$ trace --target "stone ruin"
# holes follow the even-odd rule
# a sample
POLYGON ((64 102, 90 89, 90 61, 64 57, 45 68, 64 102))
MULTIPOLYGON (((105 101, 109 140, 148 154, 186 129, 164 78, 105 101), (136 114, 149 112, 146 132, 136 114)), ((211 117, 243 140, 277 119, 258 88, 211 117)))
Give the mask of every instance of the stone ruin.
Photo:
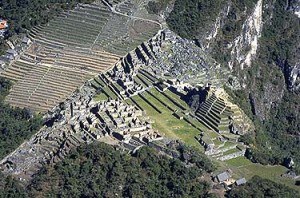
MULTIPOLYGON (((207 65, 208 59, 200 59, 200 63, 190 64, 184 71, 180 66, 180 64, 187 64, 185 56, 193 54, 195 49, 189 47, 193 44, 180 39, 164 30, 160 32, 147 42, 144 43, 124 57, 109 71, 103 74, 97 75, 104 85, 108 87, 117 96, 116 98, 108 97, 108 99, 100 102, 96 102, 92 99, 97 91, 101 92, 103 87, 96 90, 92 89, 90 80, 63 103, 55 107, 44 116, 47 121, 45 126, 36 134, 17 148, 15 151, 0 161, 0 167, 3 173, 14 175, 24 182, 29 181, 34 173, 45 163, 52 164, 61 160, 68 154, 69 150, 78 146, 84 143, 90 143, 94 141, 101 141, 106 138, 112 139, 114 143, 125 149, 134 150, 144 145, 153 145, 154 142, 163 138, 157 131, 152 128, 151 121, 145 115, 142 109, 137 106, 125 103, 125 99, 144 92, 151 87, 156 87, 162 92, 169 88, 172 88, 183 93, 185 89, 195 86, 195 84, 210 83, 212 78, 207 76, 209 74, 207 65), (206 77, 200 82, 194 82, 194 77, 199 78, 198 73, 195 77, 192 72, 200 70, 204 72, 206 77), (174 57, 169 57, 164 50, 170 43, 175 45, 171 48, 174 52, 174 57), (146 77, 150 83, 142 82, 144 85, 137 82, 135 77, 142 74, 146 77), (174 61, 180 63, 179 65, 174 65, 174 61), (189 75, 179 75, 184 72, 189 75), (182 50, 188 50, 181 54, 182 50)), ((223 148, 210 143, 213 140, 205 141, 202 137, 201 141, 210 148, 208 155, 212 155, 221 160, 226 160, 229 155, 222 155, 232 148, 236 149, 238 144, 223 148)), ((180 111, 177 118, 181 120, 180 111)), ((245 151, 243 147, 242 150, 238 155, 245 151)), ((197 115, 190 114, 197 119, 197 115)), ((230 106, 226 103, 224 107, 230 106)), ((235 155, 231 152, 230 156, 235 155)), ((186 115, 191 112, 185 112, 186 115)))
POLYGON ((21 181, 25 182, 29 181, 34 174, 46 163, 51 164, 55 163, 63 159, 71 149, 85 143, 89 143, 107 137, 112 139, 120 146, 126 149, 133 150, 140 146, 145 145, 153 141, 162 139, 162 136, 152 128, 151 123, 147 118, 143 116, 143 112, 135 106, 129 105, 119 100, 109 100, 98 103, 94 103, 89 86, 84 86, 80 91, 74 94, 63 104, 57 106, 50 111, 44 117, 47 121, 45 126, 36 134, 17 148, 15 151, 0 161, 0 168, 4 174, 10 174, 15 176, 21 181))

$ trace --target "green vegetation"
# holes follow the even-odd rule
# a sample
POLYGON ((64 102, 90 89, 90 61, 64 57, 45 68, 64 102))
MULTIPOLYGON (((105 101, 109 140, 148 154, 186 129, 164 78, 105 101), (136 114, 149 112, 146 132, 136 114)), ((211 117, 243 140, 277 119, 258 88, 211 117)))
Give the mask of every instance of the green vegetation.
MULTIPOLYGON (((176 0, 175 3, 174 8, 167 20, 170 29, 178 34, 183 38, 194 39, 200 38, 200 36, 208 36, 207 34, 211 29, 215 23, 218 16, 221 12, 226 12, 226 6, 227 2, 223 0, 213 0, 209 1, 203 0, 176 0)), ((226 21, 222 29, 223 38, 226 38, 226 41, 231 40, 238 34, 242 26, 243 17, 240 16, 241 13, 251 10, 257 1, 255 0, 249 0, 245 1, 237 0, 233 0, 231 4, 231 8, 226 21), (249 8, 246 10, 244 9, 249 8)))
POLYGON ((265 179, 262 178, 258 176, 254 176, 253 178, 244 185, 236 187, 232 187, 234 188, 227 194, 228 198, 242 198, 263 197, 271 197, 275 198, 280 197, 291 198, 300 197, 296 190, 291 189, 284 185, 278 184, 269 180, 265 179))
POLYGON ((124 197, 209 197, 210 184, 204 181, 199 180, 199 177, 205 173, 207 167, 211 167, 212 164, 203 161, 190 168, 186 168, 182 162, 176 159, 170 158, 164 155, 160 155, 154 150, 148 147, 144 147, 139 150, 132 156, 128 155, 127 152, 121 152, 116 150, 111 146, 101 143, 95 143, 79 147, 71 152, 64 160, 53 167, 44 167, 27 188, 25 194, 23 190, 15 187, 19 186, 14 180, 8 182, 9 178, 1 181, 0 186, 1 191, 0 196, 5 195, 8 197, 15 197, 21 194, 25 197, 124 197), (5 188, 1 188, 4 184, 5 188))
MULTIPOLYGON (((25 33, 33 27, 41 24, 46 23, 55 16, 62 12, 64 10, 70 9, 74 7, 78 3, 90 3, 94 0, 29 0, 24 1, 8 0, 2 0, 0 3, 0 16, 8 21, 9 27, 7 37, 10 37, 16 34, 25 33)), ((3 53, 4 47, 4 40, 0 40, 0 54, 3 53)))
POLYGON ((237 158, 231 159, 226 161, 226 163, 219 163, 219 166, 218 171, 220 172, 224 170, 225 169, 230 169, 234 172, 233 177, 236 179, 240 179, 238 178, 244 177, 248 180, 249 180, 256 175, 258 175, 264 179, 268 179, 277 183, 283 184, 298 191, 300 194, 300 189, 295 185, 295 181, 290 179, 291 178, 281 177, 283 176, 281 175, 286 173, 288 169, 282 166, 278 165, 271 166, 269 165, 263 165, 258 163, 254 163, 250 161, 250 160, 242 156, 237 158))
POLYGON ((153 123, 153 127, 157 129, 163 134, 169 137, 173 138, 180 139, 186 143, 186 144, 196 146, 194 147, 198 147, 200 146, 198 142, 193 138, 200 133, 197 129, 195 129, 187 124, 185 121, 177 119, 177 118, 173 116, 171 111, 165 107, 160 104, 154 98, 149 100, 163 113, 161 113, 157 112, 140 97, 137 96, 132 98, 146 111, 146 114, 156 123, 153 123))
POLYGON ((222 4, 222 0, 213 0, 209 1, 203 0, 175 0, 174 8, 167 19, 167 22, 171 30, 175 32, 184 38, 193 39, 197 38, 201 34, 205 33, 206 29, 205 27, 211 26, 215 21, 220 10, 222 4))
POLYGON ((26 109, 13 108, 6 104, 4 104, 4 98, 8 93, 8 92, 12 84, 7 80, 1 77, 0 78, 0 159, 11 152, 15 149, 26 139, 27 139, 41 128, 42 120, 40 116, 36 115, 32 115, 30 111, 26 109))
POLYGON ((274 14, 270 25, 266 25, 263 30, 260 43, 261 49, 258 57, 251 68, 246 69, 243 73, 246 73, 247 79, 251 79, 248 84, 250 90, 228 91, 237 104, 244 110, 246 114, 253 119, 256 130, 254 134, 245 136, 240 139, 253 147, 246 155, 254 162, 258 162, 264 164, 284 164, 285 160, 290 157, 294 159, 295 165, 294 170, 300 175, 300 145, 299 140, 296 136, 300 129, 299 115, 300 107, 300 99, 299 94, 286 90, 285 83, 287 79, 286 73, 294 62, 300 40, 299 36, 300 32, 299 19, 292 13, 286 12, 284 1, 276 1, 275 5, 274 14), (266 109, 265 110, 267 114, 266 119, 262 122, 262 115, 257 113, 254 109, 264 109, 264 104, 267 99, 270 88, 273 89, 276 95, 283 92, 283 97, 273 103, 270 110, 266 109))
POLYGON ((96 94, 93 99, 97 102, 104 101, 102 100, 106 100, 109 98, 103 93, 99 93, 101 94, 96 94))
MULTIPOLYGON (((195 119, 187 116, 183 115, 183 120, 176 118, 173 114, 174 112, 169 108, 171 108, 175 111, 177 110, 179 113, 181 109, 177 106, 165 96, 158 91, 153 88, 148 91, 154 95, 147 93, 143 96, 149 103, 146 102, 143 98, 139 96, 135 96, 132 98, 146 113, 149 118, 154 121, 153 127, 158 130, 163 134, 171 138, 179 139, 183 141, 188 145, 190 145, 198 149, 202 148, 198 141, 194 138, 200 134, 199 128, 206 132, 209 137, 215 137, 216 134, 207 128, 195 119), (189 120, 195 127, 189 124, 185 119, 189 120), (160 112, 154 109, 150 104, 156 107, 160 112), (159 101, 163 101, 166 105, 163 104, 159 101), (154 98, 153 95, 159 99, 154 98)), ((168 95, 172 95, 172 99, 180 104, 178 101, 182 101, 179 96, 176 95, 167 91, 168 95)))
POLYGON ((0 196, 1 198, 18 197, 26 197, 28 196, 26 191, 20 184, 20 183, 11 177, 5 177, 0 171, 0 196))
POLYGON ((148 12, 151 14, 159 14, 160 12, 165 10, 172 0, 159 0, 157 1, 149 1, 146 7, 148 12))
MULTIPOLYGON (((275 165, 276 164, 284 164, 285 160, 290 157, 295 161, 296 165, 293 169, 298 173, 300 173, 300 152, 299 154, 300 146, 299 139, 295 137, 296 133, 300 129, 299 116, 297 118, 297 107, 299 110, 299 96, 293 93, 286 91, 283 98, 277 107, 272 108, 270 114, 271 115, 268 120, 262 123, 257 116, 250 114, 254 122, 256 129, 255 134, 248 134, 241 137, 241 141, 253 147, 245 155, 254 162, 258 162, 264 164, 264 165, 269 164, 275 165)), ((249 114, 250 100, 247 106, 246 104, 247 98, 238 97, 242 95, 246 95, 246 93, 239 90, 240 91, 229 92, 227 93, 233 94, 233 98, 236 100, 237 104, 241 104, 241 108, 244 108, 249 114)))
POLYGON ((251 164, 252 164, 251 161, 250 161, 244 157, 242 156, 240 157, 239 157, 232 159, 226 161, 227 164, 233 166, 237 167, 244 166, 251 164))
POLYGON ((170 90, 166 90, 164 93, 169 97, 173 99, 173 100, 179 104, 184 108, 186 109, 190 109, 190 108, 187 103, 183 100, 177 95, 171 91, 170 90))
MULTIPOLYGON (((263 19, 270 19, 263 29, 260 41, 260 48, 257 59, 253 62, 252 66, 241 71, 239 66, 234 67, 236 74, 241 76, 241 80, 246 74, 248 81, 247 90, 232 91, 227 88, 225 88, 232 98, 234 102, 240 106, 249 117, 253 120, 256 129, 255 133, 242 136, 241 140, 252 146, 252 150, 246 154, 253 162, 258 162, 264 164, 284 164, 285 159, 292 157, 296 164, 294 170, 300 174, 300 145, 299 140, 296 136, 300 129, 299 115, 300 107, 299 103, 300 99, 299 94, 287 91, 284 85, 286 81, 288 87, 288 73, 291 65, 295 64, 298 47, 300 31, 299 20, 292 12, 285 11, 286 0, 275 1, 273 10, 265 9, 263 19), (280 98, 279 93, 283 93, 283 99, 276 100, 269 111, 265 105, 269 99, 269 94, 270 90, 280 98), (273 11, 272 18, 269 17, 273 11), (258 108, 260 111, 256 112, 258 108)), ((167 21, 170 28, 184 38, 194 39, 207 31, 216 18, 223 5, 224 1, 203 1, 199 0, 195 1, 178 1, 175 2, 175 6, 167 21)), ((242 23, 257 1, 248 0, 250 1, 233 1, 230 11, 218 36, 215 46, 213 50, 214 56, 219 62, 226 64, 230 55, 226 53, 227 48, 226 45, 232 41, 240 32, 242 23), (246 7, 247 13, 243 14, 246 7)), ((273 2, 264 2, 271 4, 273 2)))
POLYGON ((299 105, 299 97, 292 93, 286 92, 283 99, 277 108, 270 109, 272 116, 263 124, 258 121, 255 122, 257 129, 255 136, 245 138, 246 143, 256 145, 248 153, 248 157, 255 162, 259 162, 263 164, 284 164, 285 160, 291 156, 296 164, 293 169, 300 175, 300 152, 299 154, 300 146, 299 139, 292 135, 298 130, 299 132, 299 119, 295 113, 295 107, 299 105))

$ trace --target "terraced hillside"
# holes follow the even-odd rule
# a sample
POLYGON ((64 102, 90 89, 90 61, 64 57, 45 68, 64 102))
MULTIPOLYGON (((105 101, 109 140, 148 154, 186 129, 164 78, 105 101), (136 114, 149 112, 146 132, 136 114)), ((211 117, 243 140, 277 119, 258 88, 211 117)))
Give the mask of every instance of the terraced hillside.
POLYGON ((117 61, 128 52, 157 33, 160 28, 159 23, 154 20, 133 16, 139 12, 141 1, 127 0, 125 1, 114 1, 113 7, 104 2, 100 1, 87 5, 80 4, 73 10, 65 12, 55 19, 45 25, 36 27, 27 35, 33 40, 33 44, 15 61, 6 70, 0 74, 0 76, 6 77, 16 82, 14 86, 6 100, 10 105, 28 108, 38 112, 45 112, 68 97, 74 90, 82 85, 86 80, 99 73, 106 71, 114 66, 117 61))
POLYGON ((247 131, 250 126, 248 122, 244 122, 245 117, 240 110, 238 106, 233 104, 227 100, 227 94, 224 92, 219 90, 210 95, 207 100, 200 106, 196 112, 196 116, 199 121, 212 130, 216 132, 221 134, 225 134, 230 132, 234 133, 239 134, 243 131, 247 131))
MULTIPOLYGON (((133 151, 144 145, 148 145, 157 148, 164 149, 163 142, 153 142, 165 139, 179 139, 198 150, 202 150, 215 159, 223 161, 244 155, 246 146, 238 142, 239 135, 249 131, 249 127, 240 127, 239 123, 247 123, 247 119, 243 117, 242 111, 230 101, 223 89, 215 87, 207 83, 208 97, 195 113, 185 100, 186 95, 196 88, 193 84, 188 83, 191 79, 182 80, 176 79, 171 76, 157 75, 154 71, 147 69, 159 58, 159 53, 154 50, 160 43, 164 43, 163 36, 167 30, 161 30, 148 42, 144 42, 119 60, 113 68, 96 75, 88 81, 77 91, 65 100, 63 105, 59 105, 49 111, 45 115, 46 125, 36 134, 0 162, 0 168, 4 168, 4 173, 14 175, 24 182, 29 181, 43 163, 53 164, 62 159, 73 148, 83 143, 90 143, 94 141, 102 141, 119 146, 133 151)), ((30 99, 33 104, 39 105, 37 96, 43 98, 43 94, 48 96, 47 102, 55 103, 59 96, 56 90, 45 92, 41 92, 53 84, 43 82, 44 78, 47 82, 55 82, 54 72, 60 73, 66 78, 58 79, 63 84, 56 84, 65 90, 72 88, 72 83, 82 80, 91 73, 90 64, 86 64, 82 69, 74 67, 60 66, 61 62, 56 61, 52 63, 43 63, 37 66, 33 66, 26 74, 20 73, 18 82, 11 94, 6 100, 16 101, 11 95, 24 96, 17 93, 22 89, 18 87, 20 82, 30 86, 37 83, 38 89, 27 89, 26 93, 31 95, 30 99), (82 71, 75 76, 63 74, 60 68, 66 68, 69 70, 82 71), (46 74, 41 81, 33 80, 41 70, 46 74), (33 81, 25 81, 22 76, 30 75, 33 81)), ((74 49, 64 47, 65 54, 81 50, 84 55, 83 49, 74 49)), ((26 62, 23 56, 18 62, 26 62)), ((47 109, 46 104, 38 108, 47 109)), ((49 61, 43 59, 39 57, 40 61, 49 61)), ((31 48, 37 47, 35 43, 31 48)), ((30 48, 24 54, 29 53, 30 48)))
MULTIPOLYGON (((204 150, 206 154, 217 160, 224 161, 245 155, 246 146, 238 142, 239 136, 252 130, 252 124, 248 117, 243 113, 239 107, 232 103, 230 98, 222 88, 208 85, 205 89, 209 95, 196 111, 193 111, 184 100, 185 96, 195 87, 190 84, 168 76, 158 75, 149 69, 151 60, 160 58, 151 49, 156 45, 152 43, 147 49, 147 43, 143 43, 133 51, 123 58, 115 68, 90 80, 88 84, 93 88, 95 93, 94 98, 95 102, 100 102, 112 100, 119 100, 124 101, 130 105, 134 105, 144 112, 145 116, 150 118, 154 129, 158 130, 161 134, 168 138, 182 140, 187 144, 199 149, 204 150)), ((161 31, 162 36, 166 30, 161 31)))

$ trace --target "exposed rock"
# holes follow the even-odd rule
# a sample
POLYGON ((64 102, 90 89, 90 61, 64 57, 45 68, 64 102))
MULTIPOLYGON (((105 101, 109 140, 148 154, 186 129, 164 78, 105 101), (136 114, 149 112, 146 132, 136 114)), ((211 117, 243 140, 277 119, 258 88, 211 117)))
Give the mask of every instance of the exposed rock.
POLYGON ((296 16, 297 15, 299 19, 300 17, 300 1, 298 0, 288 0, 287 2, 286 9, 294 12, 296 16))
POLYGON ((190 107, 195 111, 199 108, 199 107, 206 99, 208 94, 208 90, 207 89, 203 89, 199 88, 201 89, 193 89, 189 91, 185 97, 185 99, 190 107))
POLYGON ((228 46, 232 46, 231 51, 231 59, 228 64, 231 70, 233 67, 236 63, 236 66, 243 70, 245 66, 251 66, 252 59, 255 58, 257 51, 258 45, 258 41, 261 34, 262 28, 262 0, 259 0, 257 3, 253 12, 247 19, 243 24, 241 34, 235 39, 233 43, 228 46))
POLYGON ((300 59, 298 63, 297 61, 297 64, 292 67, 290 67, 290 68, 287 75, 288 75, 288 86, 290 90, 295 91, 300 91, 300 59))

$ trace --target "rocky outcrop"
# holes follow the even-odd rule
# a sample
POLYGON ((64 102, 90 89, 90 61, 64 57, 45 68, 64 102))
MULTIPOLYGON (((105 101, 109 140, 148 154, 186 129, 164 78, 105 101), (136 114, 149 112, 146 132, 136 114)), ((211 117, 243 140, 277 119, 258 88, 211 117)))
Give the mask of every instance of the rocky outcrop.
MULTIPOLYGON (((266 120, 269 116, 270 109, 276 108, 281 101, 286 89, 297 93, 300 89, 300 68, 299 47, 293 46, 288 55, 281 52, 288 48, 284 43, 291 39, 295 38, 295 35, 291 36, 287 34, 284 30, 275 31, 271 27, 279 23, 283 23, 279 16, 283 14, 282 12, 288 12, 285 14, 295 13, 297 16, 300 9, 299 0, 289 0, 284 3, 280 3, 270 0, 257 0, 253 8, 248 3, 248 7, 236 9, 238 5, 234 2, 228 1, 220 11, 210 32, 206 38, 206 42, 205 49, 215 56, 212 56, 223 65, 228 67, 237 75, 242 87, 251 97, 253 113, 258 116, 261 120, 266 120), (269 32, 273 32, 276 36, 267 41, 269 32), (278 41, 278 34, 282 35, 286 33, 287 35, 281 39, 284 41, 278 41), (261 39, 262 35, 266 38, 261 39)), ((295 21, 297 19, 284 19, 287 21, 291 20, 295 21)), ((290 32, 298 32, 295 29, 290 32)), ((198 43, 205 43, 200 41, 198 43)))
POLYGON ((257 86, 261 86, 255 83, 255 82, 249 87, 250 99, 252 103, 252 108, 254 115, 255 115, 262 120, 267 120, 269 117, 269 112, 271 108, 275 108, 280 102, 284 94, 285 87, 284 80, 282 80, 282 81, 277 84, 279 85, 275 85, 270 82, 265 83, 262 88, 257 87, 257 86), (256 90, 261 89, 260 92, 256 90))
POLYGON ((262 29, 263 23, 262 19, 263 11, 263 0, 258 0, 254 6, 246 7, 238 7, 237 3, 229 1, 223 7, 220 11, 211 29, 208 33, 206 37, 199 42, 204 44, 204 48, 215 53, 219 50, 219 54, 224 53, 226 54, 226 61, 221 63, 226 65, 231 69, 242 69, 247 66, 251 66, 251 62, 255 57, 257 52, 258 46, 258 41, 260 37, 262 29), (220 46, 221 43, 224 46, 220 46))
POLYGON ((291 0, 287 1, 287 10, 293 11, 295 14, 296 15, 297 15, 299 19, 300 17, 300 0, 291 0))
POLYGON ((300 91, 300 59, 299 61, 295 66, 290 68, 290 72, 288 74, 288 86, 290 90, 295 91, 300 91))
POLYGON ((223 8, 218 15, 218 16, 215 21, 215 22, 212 27, 212 28, 208 33, 208 34, 205 38, 205 47, 203 47, 207 49, 210 48, 210 44, 213 42, 214 42, 220 31, 220 30, 224 24, 224 21, 228 15, 229 12, 231 8, 230 4, 229 4, 223 8))
POLYGON ((243 70, 245 66, 251 66, 252 59, 255 58, 257 52, 258 46, 258 41, 261 34, 262 28, 262 0, 259 0, 257 3, 253 12, 247 19, 243 24, 241 33, 229 46, 231 49, 231 59, 228 64, 230 68, 231 70, 235 64, 243 70))

